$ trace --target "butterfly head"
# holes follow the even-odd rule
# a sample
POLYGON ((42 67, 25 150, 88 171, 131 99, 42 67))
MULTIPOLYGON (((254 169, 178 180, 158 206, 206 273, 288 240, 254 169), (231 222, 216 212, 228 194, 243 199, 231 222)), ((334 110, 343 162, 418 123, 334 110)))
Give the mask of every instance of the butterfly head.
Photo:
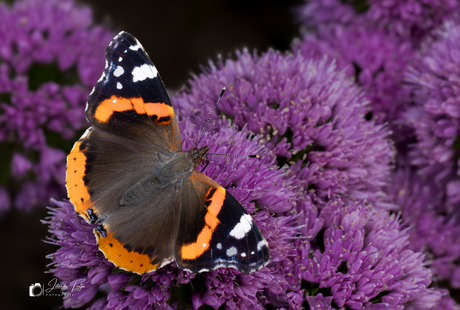
POLYGON ((195 164, 195 168, 199 165, 201 164, 209 150, 209 147, 207 146, 198 149, 194 147, 192 148, 188 151, 191 156, 192 159, 195 164))

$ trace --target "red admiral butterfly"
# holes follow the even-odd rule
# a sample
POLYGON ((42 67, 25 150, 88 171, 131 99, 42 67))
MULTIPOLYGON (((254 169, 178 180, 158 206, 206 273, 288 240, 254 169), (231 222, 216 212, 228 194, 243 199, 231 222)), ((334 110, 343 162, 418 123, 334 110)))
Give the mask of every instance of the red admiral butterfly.
POLYGON ((232 195, 220 185, 195 169, 205 158, 208 147, 183 152, 178 123, 170 99, 156 68, 138 40, 126 32, 120 32, 112 41, 106 50, 106 68, 89 96, 86 109, 86 117, 92 125, 75 144, 67 159, 66 185, 69 198, 76 210, 87 222, 98 225, 94 230, 99 248, 109 260, 122 269, 140 274, 155 270, 174 260, 180 268, 196 273, 223 267, 233 267, 244 273, 255 271, 266 265, 270 257, 268 245, 252 218, 232 195))

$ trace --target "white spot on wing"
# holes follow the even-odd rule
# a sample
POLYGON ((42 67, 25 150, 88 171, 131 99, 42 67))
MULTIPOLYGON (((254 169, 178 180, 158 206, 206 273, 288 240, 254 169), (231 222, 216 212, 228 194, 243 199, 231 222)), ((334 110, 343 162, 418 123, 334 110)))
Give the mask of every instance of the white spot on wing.
POLYGON ((246 253, 242 252, 244 253, 241 253, 242 258, 243 257, 246 257, 246 253))
POLYGON ((245 214, 240 218, 240 222, 230 231, 229 235, 237 239, 241 239, 245 237, 246 233, 248 233, 252 228, 252 219, 250 215, 246 214, 245 214))
POLYGON ((144 64, 138 67, 134 67, 132 72, 133 78, 133 82, 143 81, 144 80, 148 78, 152 79, 152 78, 156 77, 158 73, 155 67, 151 65, 148 64, 144 64))
POLYGON ((206 243, 203 243, 203 247, 206 247, 206 243))
POLYGON ((138 41, 136 41, 136 45, 132 45, 128 48, 134 51, 141 49, 142 47, 138 41))
POLYGON ((118 60, 118 62, 121 62, 123 58, 123 57, 120 56, 118 60))
POLYGON ((217 249, 221 250, 222 249, 222 245, 220 242, 216 245, 217 249))
POLYGON ((114 73, 114 76, 118 77, 122 75, 124 72, 124 70, 122 66, 117 66, 116 70, 115 68, 113 75, 114 73))
POLYGON ((121 83, 119 82, 117 82, 117 89, 122 89, 123 87, 121 83))
POLYGON ((116 103, 117 100, 115 99, 114 98, 113 103, 116 103))
POLYGON ((257 250, 259 251, 264 247, 268 247, 268 246, 265 240, 260 241, 257 245, 257 250))
POLYGON ((234 247, 232 247, 228 249, 227 249, 226 253, 228 257, 233 256, 237 254, 237 250, 236 247, 232 246, 234 247))

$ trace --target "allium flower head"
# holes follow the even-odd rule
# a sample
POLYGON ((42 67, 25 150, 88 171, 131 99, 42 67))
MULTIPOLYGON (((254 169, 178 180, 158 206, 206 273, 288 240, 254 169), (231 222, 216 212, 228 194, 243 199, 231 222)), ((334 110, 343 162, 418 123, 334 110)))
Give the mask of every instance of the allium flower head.
MULTIPOLYGON (((439 296, 426 288, 431 283, 431 271, 423 266, 423 255, 408 249, 408 241, 409 231, 401 228, 398 218, 390 216, 383 210, 377 211, 364 203, 357 202, 335 201, 324 208, 320 216, 325 219, 321 234, 322 238, 317 238, 316 243, 312 243, 304 250, 310 254, 301 258, 302 262, 298 266, 305 266, 305 269, 299 268, 303 280, 307 281, 307 295, 318 289, 324 292, 327 287, 333 299, 326 299, 330 304, 335 303, 336 307, 348 307, 352 309, 403 309, 400 305, 404 305, 416 302, 421 297, 431 296, 430 305, 425 305, 424 309, 429 309, 439 301, 439 296)), ((314 302, 318 303, 318 296, 314 302)), ((313 301, 308 300, 311 306, 313 301)))
POLYGON ((304 26, 308 28, 316 28, 331 25, 347 25, 353 23, 358 17, 358 13, 351 4, 352 0, 348 1, 334 0, 313 0, 309 1, 305 1, 305 5, 299 7, 297 13, 299 22, 304 26))
POLYGON ((460 287, 460 268, 457 263, 460 258, 460 219, 456 216, 449 216, 449 211, 446 207, 446 194, 444 188, 438 184, 431 178, 419 177, 414 170, 409 167, 404 167, 397 170, 394 174, 392 180, 389 184, 389 191, 394 197, 395 201, 402 211, 402 219, 405 226, 410 228, 409 248, 415 251, 424 252, 427 257, 427 261, 433 272, 436 281, 449 280, 451 286, 456 288, 460 287))
POLYGON ((366 96, 370 101, 371 112, 370 116, 379 124, 389 123, 396 139, 400 139, 402 129, 400 122, 401 114, 407 107, 410 101, 410 91, 403 86, 404 71, 412 58, 414 53, 410 43, 402 40, 394 35, 388 34, 376 28, 353 24, 348 26, 339 25, 320 28, 315 34, 306 34, 302 40, 294 40, 293 49, 300 52, 307 57, 315 57, 320 59, 326 55, 332 60, 336 61, 339 68, 344 69, 347 75, 354 78, 357 83, 361 86, 366 96))
MULTIPOLYGON (((90 302, 98 291, 106 295, 92 304, 92 309, 117 309, 128 308, 139 309, 188 307, 193 310, 205 305, 217 308, 225 305, 228 309, 262 309, 267 300, 266 295, 287 291, 288 284, 281 270, 275 268, 277 262, 283 261, 290 250, 289 240, 296 235, 295 218, 290 212, 294 206, 294 193, 292 189, 292 178, 283 170, 276 168, 274 159, 256 139, 248 137, 248 131, 238 131, 229 125, 228 121, 221 121, 216 124, 221 129, 213 134, 205 133, 199 146, 208 145, 211 153, 250 154, 262 154, 261 159, 239 157, 209 156, 210 163, 204 172, 231 192, 253 216, 254 220, 269 243, 271 255, 271 263, 257 272, 245 275, 234 269, 223 268, 206 273, 194 274, 181 270, 173 263, 149 274, 140 276, 118 270, 104 256, 98 249, 93 232, 94 225, 87 224, 83 219, 77 216, 71 203, 53 201, 50 216, 46 222, 52 235, 48 241, 61 247, 48 257, 53 261, 51 272, 64 283, 69 284, 77 282, 82 283, 83 289, 64 298, 64 307, 80 307, 90 302)), ((192 147, 199 135, 201 127, 193 127, 188 120, 180 123, 184 150, 192 147)))
POLYGON ((2 151, 3 166, 11 168, 1 170, 2 180, 7 180, 8 190, 15 195, 15 205, 22 210, 29 209, 35 205, 47 201, 50 195, 57 197, 64 196, 63 184, 65 167, 65 154, 73 144, 69 140, 85 127, 84 108, 87 96, 104 67, 104 49, 112 36, 111 32, 93 24, 89 8, 77 6, 72 0, 21 0, 9 5, 4 2, 0 3, 0 145, 2 151))
POLYGON ((367 0, 369 9, 365 17, 382 25, 402 37, 406 37, 410 38, 415 42, 427 36, 432 31, 442 24, 443 21, 454 16, 460 7, 460 3, 455 0, 400 0, 396 1, 390 0, 367 0))
MULTIPOLYGON (((424 267, 423 255, 408 248, 409 231, 400 225, 399 218, 390 216, 384 208, 390 207, 381 191, 389 176, 389 163, 393 154, 392 146, 387 139, 388 132, 374 122, 365 120, 367 102, 349 78, 328 59, 313 59, 299 54, 291 55, 270 51, 260 56, 243 51, 237 54, 237 60, 221 61, 190 81, 190 89, 175 96, 180 116, 189 118, 202 125, 214 104, 221 87, 226 86, 227 91, 217 107, 218 113, 232 119, 235 124, 260 135, 262 141, 277 157, 279 163, 289 163, 291 173, 296 177, 297 191, 295 207, 291 211, 299 228, 298 238, 290 240, 290 255, 270 264, 277 270, 281 270, 288 285, 287 290, 282 287, 266 295, 268 304, 280 308, 338 309, 345 307, 352 309, 401 309, 411 304, 422 305, 419 309, 428 309, 441 303, 443 294, 428 287, 431 281, 431 271, 424 267)), ((211 123, 215 130, 220 126, 217 115, 211 123)))
POLYGON ((406 145, 413 135, 411 129, 406 127, 401 115, 411 104, 410 90, 404 84, 404 73, 415 57, 416 50, 423 39, 430 36, 433 29, 440 25, 443 19, 452 17, 459 5, 457 0, 437 1, 404 0, 398 1, 389 0, 365 1, 312 0, 299 9, 299 17, 302 23, 308 27, 301 40, 295 40, 293 46, 294 51, 300 50, 304 55, 321 57, 325 54, 337 60, 339 67, 346 69, 347 74, 355 78, 357 83, 362 87, 366 96, 370 101, 372 116, 380 124, 388 123, 394 139, 400 150, 405 152, 406 145))
POLYGON ((424 267, 422 254, 408 249, 409 231, 401 226, 398 217, 390 216, 385 209, 388 205, 382 190, 389 175, 389 163, 393 154, 387 131, 372 121, 365 121, 366 101, 352 82, 327 59, 310 59, 299 54, 291 55, 270 51, 260 57, 246 52, 237 53, 237 59, 220 62, 192 80, 190 90, 176 95, 174 101, 178 112, 184 150, 193 147, 222 87, 226 85, 227 91, 217 108, 220 114, 232 119, 237 128, 230 126, 230 122, 215 115, 199 146, 208 145, 211 153, 261 154, 260 160, 237 157, 210 156, 210 164, 204 172, 225 187, 242 203, 253 217, 269 244, 272 258, 268 266, 246 276, 233 269, 223 269, 201 274, 192 274, 177 268, 174 263, 142 277, 119 271, 98 250, 92 231, 93 227, 77 216, 69 202, 55 202, 47 222, 53 235, 48 241, 61 247, 48 257, 53 260, 52 272, 64 283, 82 282, 85 289, 64 298, 65 307, 80 307, 90 302, 98 291, 105 295, 91 305, 91 309, 152 308, 198 308, 202 306, 221 307, 232 309, 262 309, 267 306, 297 309, 310 307, 362 309, 401 309, 416 305, 422 310, 439 305, 443 299, 441 292, 428 288, 431 281, 431 271, 424 267), (258 139, 247 138, 250 132, 260 134, 258 139), (288 163, 281 170, 275 166, 279 163, 288 163))
MULTIPOLYGON (((232 119, 234 123, 241 128, 245 126, 252 132, 261 135, 261 140, 278 158, 278 164, 289 163, 299 182, 299 186, 311 195, 312 200, 319 204, 326 201, 335 195, 351 195, 358 199, 366 198, 370 201, 383 201, 376 198, 382 196, 381 188, 389 176, 389 163, 393 155, 392 146, 387 139, 388 133, 383 127, 365 119, 367 101, 362 94, 342 72, 337 70, 335 64, 326 59, 319 60, 305 57, 299 53, 293 54, 284 54, 271 50, 261 56, 245 51, 237 53, 236 60, 228 59, 215 64, 211 63, 205 71, 191 80, 189 89, 175 96, 175 101, 181 116, 188 117, 198 124, 204 124, 215 103, 216 96, 224 85, 228 89, 217 107, 218 112, 232 119)), ((215 115, 214 120, 219 118, 215 115)))
POLYGON ((439 181, 451 182, 446 188, 452 187, 450 200, 454 203, 460 202, 457 192, 459 188, 458 182, 459 170, 457 160, 460 155, 458 148, 458 144, 460 114, 458 88, 460 73, 460 42, 460 26, 452 22, 446 22, 443 28, 437 32, 437 38, 426 42, 422 47, 416 63, 411 67, 407 75, 407 82, 411 83, 414 96, 414 100, 417 105, 410 113, 416 117, 409 118, 408 122, 415 130, 417 142, 410 154, 411 163, 420 168, 419 174, 432 177, 439 181))
POLYGON ((371 0, 365 1, 343 0, 308 0, 304 6, 300 7, 298 12, 299 18, 303 25, 313 28, 314 27, 320 28, 331 25, 341 25, 362 24, 371 25, 384 31, 395 35, 400 38, 405 38, 416 47, 424 37, 429 36, 431 32, 439 26, 446 20, 451 18, 457 14, 460 4, 455 0, 371 0))

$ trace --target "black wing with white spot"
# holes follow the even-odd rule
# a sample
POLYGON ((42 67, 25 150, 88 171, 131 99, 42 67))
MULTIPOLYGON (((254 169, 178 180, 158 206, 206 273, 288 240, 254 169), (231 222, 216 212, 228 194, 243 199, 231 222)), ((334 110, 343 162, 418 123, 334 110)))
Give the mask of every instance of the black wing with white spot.
POLYGON ((269 263, 270 253, 267 241, 265 240, 256 224, 240 203, 225 189, 204 174, 194 171, 189 179, 183 182, 181 194, 181 210, 180 223, 175 254, 177 263, 180 268, 194 272, 204 272, 223 267, 235 268, 246 274, 258 270, 269 263))

